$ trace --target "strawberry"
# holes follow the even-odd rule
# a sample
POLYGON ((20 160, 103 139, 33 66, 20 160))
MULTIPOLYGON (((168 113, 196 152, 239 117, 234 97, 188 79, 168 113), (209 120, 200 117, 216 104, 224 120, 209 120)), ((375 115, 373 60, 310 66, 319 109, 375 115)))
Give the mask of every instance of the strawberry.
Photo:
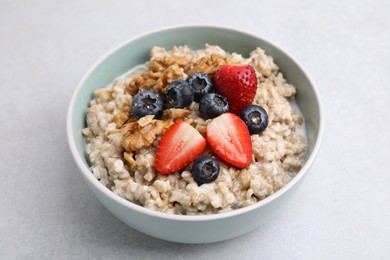
POLYGON ((159 142, 157 150, 155 167, 158 172, 164 174, 170 174, 183 168, 189 164, 201 155, 206 146, 206 139, 194 128, 186 122, 181 121, 172 125, 164 134, 159 142))
POLYGON ((230 112, 239 115, 243 108, 249 105, 253 102, 256 92, 258 83, 255 71, 253 67, 249 65, 222 65, 216 72, 214 78, 214 84, 215 92, 222 95, 226 97, 229 103, 230 112))
POLYGON ((247 167, 251 163, 252 157, 252 144, 249 131, 245 123, 237 116, 231 113, 225 113, 213 119, 207 126, 206 134, 208 143, 212 149, 220 158, 229 163, 240 168, 247 167))

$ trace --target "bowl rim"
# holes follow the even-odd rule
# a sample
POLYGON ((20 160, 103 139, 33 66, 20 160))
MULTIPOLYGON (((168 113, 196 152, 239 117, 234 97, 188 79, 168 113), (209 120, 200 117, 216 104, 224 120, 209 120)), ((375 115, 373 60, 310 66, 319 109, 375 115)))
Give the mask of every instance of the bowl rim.
POLYGON ((280 197, 298 183, 307 172, 313 163, 319 151, 323 136, 324 126, 324 120, 322 104, 317 88, 310 76, 300 62, 287 52, 267 39, 250 32, 230 27, 218 25, 198 25, 185 25, 164 27, 139 34, 126 40, 115 47, 111 49, 98 59, 87 71, 81 79, 74 90, 68 107, 66 123, 68 143, 73 157, 79 169, 83 175, 93 186, 112 200, 123 206, 139 213, 158 218, 176 221, 195 221, 199 222, 229 218, 244 214, 264 206, 270 203, 280 197), (292 180, 276 192, 254 204, 227 212, 205 215, 180 215, 161 212, 138 205, 119 196, 106 187, 96 179, 89 169, 85 164, 78 153, 76 145, 74 141, 72 116, 74 111, 74 107, 76 99, 80 91, 86 80, 91 74, 104 60, 124 46, 135 40, 157 33, 185 28, 190 30, 201 28, 230 31, 234 33, 244 34, 258 39, 272 46, 278 51, 292 60, 306 76, 312 88, 316 98, 319 111, 319 129, 317 138, 312 152, 304 165, 292 180))

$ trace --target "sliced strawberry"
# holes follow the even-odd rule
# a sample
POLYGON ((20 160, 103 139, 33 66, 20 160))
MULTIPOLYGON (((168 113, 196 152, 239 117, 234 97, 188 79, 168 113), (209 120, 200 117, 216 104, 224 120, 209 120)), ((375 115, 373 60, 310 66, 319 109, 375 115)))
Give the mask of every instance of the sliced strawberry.
POLYGON ((189 124, 183 121, 174 124, 166 131, 159 142, 157 150, 155 167, 158 172, 164 174, 170 174, 183 168, 200 156, 206 146, 206 139, 194 128, 189 124))
POLYGON ((215 74, 214 79, 214 84, 215 92, 220 94, 226 97, 229 103, 229 111, 237 115, 242 111, 242 109, 249 105, 253 102, 256 92, 258 83, 255 71, 253 67, 249 65, 222 65, 215 74))
POLYGON ((229 163, 240 168, 247 167, 251 163, 252 157, 252 144, 249 131, 245 123, 237 116, 231 113, 225 113, 213 119, 212 122, 207 125, 207 141, 212 149, 220 158, 229 163))

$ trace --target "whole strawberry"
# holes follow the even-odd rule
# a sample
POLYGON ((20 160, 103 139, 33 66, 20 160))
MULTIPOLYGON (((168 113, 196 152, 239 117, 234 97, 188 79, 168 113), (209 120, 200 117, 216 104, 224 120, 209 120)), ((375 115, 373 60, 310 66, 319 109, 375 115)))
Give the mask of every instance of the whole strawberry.
POLYGON ((257 87, 257 79, 255 71, 253 67, 249 65, 222 65, 215 74, 214 79, 214 84, 215 92, 220 94, 226 97, 229 103, 229 111, 237 115, 242 111, 242 109, 249 105, 253 102, 256 93, 257 87))

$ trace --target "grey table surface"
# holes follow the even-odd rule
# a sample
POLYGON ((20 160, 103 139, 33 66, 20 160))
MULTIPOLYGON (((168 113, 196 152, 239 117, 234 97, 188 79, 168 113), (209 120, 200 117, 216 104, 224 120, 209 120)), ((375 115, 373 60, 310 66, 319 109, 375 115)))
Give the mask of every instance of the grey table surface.
POLYGON ((0 135, 0 259, 67 259, 71 258, 116 259, 337 259, 390 259, 390 20, 390 2, 386 0, 358 1, 297 1, 152 1, 22 1, 0 0, 0 116, 1 120, 0 135), (281 215, 257 230, 236 239, 212 244, 191 245, 171 243, 153 238, 134 230, 112 216, 98 201, 86 187, 68 149, 65 118, 71 95, 82 75, 97 59, 111 48, 136 35, 164 27, 184 24, 211 24, 229 26, 251 32, 269 39, 289 52, 305 66, 317 84, 323 101, 326 125, 322 147, 317 159, 303 185, 281 215))

